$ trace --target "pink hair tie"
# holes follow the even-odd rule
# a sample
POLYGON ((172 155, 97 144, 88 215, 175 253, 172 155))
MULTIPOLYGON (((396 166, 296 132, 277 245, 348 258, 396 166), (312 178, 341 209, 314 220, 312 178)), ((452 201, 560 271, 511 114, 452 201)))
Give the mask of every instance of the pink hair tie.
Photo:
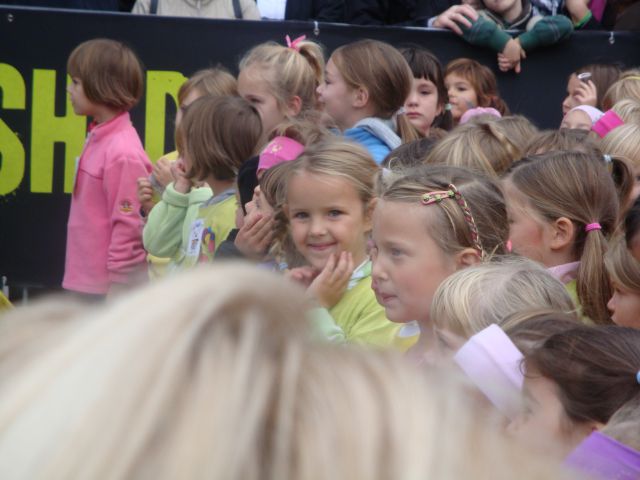
POLYGON ((299 52, 300 50, 300 46, 299 44, 306 39, 306 35, 303 35, 299 37, 292 41, 288 34, 285 38, 286 39, 287 47, 295 50, 299 52))
POLYGON ((454 362, 464 371, 467 376, 501 413, 511 419, 515 418, 520 410, 520 397, 524 381, 524 377, 521 367, 523 355, 506 334, 498 325, 492 324, 470 338, 458 351, 454 357, 454 362))
POLYGON ((587 232, 587 233, 593 230, 601 230, 602 228, 600 224, 598 223, 592 223, 585 226, 585 232, 587 232))
POLYGON ((296 159, 304 150, 304 145, 290 138, 283 136, 273 137, 270 143, 266 146, 260 154, 259 159, 257 173, 263 171, 284 162, 296 159))
POLYGON ((624 122, 614 110, 609 110, 604 113, 600 119, 593 125, 592 130, 598 134, 602 139, 612 130, 619 126, 623 125, 624 122))

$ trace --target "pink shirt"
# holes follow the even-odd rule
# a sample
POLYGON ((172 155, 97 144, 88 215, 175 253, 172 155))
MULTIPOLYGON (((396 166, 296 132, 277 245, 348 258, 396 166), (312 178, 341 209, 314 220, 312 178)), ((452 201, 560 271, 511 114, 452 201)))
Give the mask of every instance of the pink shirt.
POLYGON ((127 283, 130 274, 145 266, 145 252, 142 245, 142 223, 139 213, 140 206, 137 199, 137 177, 147 177, 151 171, 151 164, 143 148, 137 133, 130 121, 129 113, 125 112, 107 122, 98 125, 89 133, 78 165, 68 222, 65 270, 63 287, 70 290, 94 294, 106 294, 112 283, 127 283))

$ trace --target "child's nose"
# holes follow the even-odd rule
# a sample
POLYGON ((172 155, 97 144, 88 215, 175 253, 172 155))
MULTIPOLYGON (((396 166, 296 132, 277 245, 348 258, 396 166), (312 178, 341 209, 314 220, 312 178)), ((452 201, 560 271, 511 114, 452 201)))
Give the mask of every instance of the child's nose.
POLYGON ((318 217, 312 217, 311 222, 311 224, 310 233, 315 236, 320 236, 325 234, 326 232, 326 227, 325 223, 323 219, 318 217))
POLYGON ((609 301, 608 300, 607 306, 608 310, 612 313, 615 313, 615 303, 613 295, 609 301))

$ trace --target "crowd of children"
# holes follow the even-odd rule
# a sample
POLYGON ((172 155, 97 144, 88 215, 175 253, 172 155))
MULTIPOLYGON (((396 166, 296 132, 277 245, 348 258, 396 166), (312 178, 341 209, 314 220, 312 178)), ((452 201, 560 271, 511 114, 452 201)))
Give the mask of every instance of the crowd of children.
MULTIPOLYGON (((339 47, 327 60, 319 43, 287 37, 285 43, 268 42, 252 48, 240 61, 238 79, 220 67, 197 72, 181 87, 176 128, 176 149, 151 166, 127 114, 142 94, 142 67, 132 50, 117 41, 97 39, 80 44, 69 57, 69 92, 75 112, 94 119, 77 167, 69 218, 65 286, 74 299, 52 299, 5 313, 0 322, 0 471, 3 478, 221 478, 230 479, 551 478, 640 479, 640 71, 590 64, 569 75, 561 129, 541 132, 523 116, 511 115, 490 69, 471 59, 455 59, 443 68, 434 54, 414 44, 400 49, 376 40, 362 40, 339 47)), ((524 22, 534 14, 529 10, 502 11, 505 23, 524 22)), ((477 35, 475 22, 464 35, 477 35)), ((516 49, 532 45, 523 37, 516 49)))

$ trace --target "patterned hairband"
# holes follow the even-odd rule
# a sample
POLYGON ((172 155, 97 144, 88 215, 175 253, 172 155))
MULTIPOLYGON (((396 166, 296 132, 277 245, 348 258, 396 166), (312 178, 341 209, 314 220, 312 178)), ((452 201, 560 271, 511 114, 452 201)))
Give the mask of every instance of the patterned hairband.
POLYGON ((423 194, 421 200, 423 205, 430 205, 435 203, 439 203, 443 200, 450 198, 454 199, 462 209, 464 218, 470 230, 473 244, 478 253, 482 256, 484 252, 481 243, 476 223, 467 202, 461 193, 453 183, 448 185, 449 190, 443 191, 434 191, 423 194))

